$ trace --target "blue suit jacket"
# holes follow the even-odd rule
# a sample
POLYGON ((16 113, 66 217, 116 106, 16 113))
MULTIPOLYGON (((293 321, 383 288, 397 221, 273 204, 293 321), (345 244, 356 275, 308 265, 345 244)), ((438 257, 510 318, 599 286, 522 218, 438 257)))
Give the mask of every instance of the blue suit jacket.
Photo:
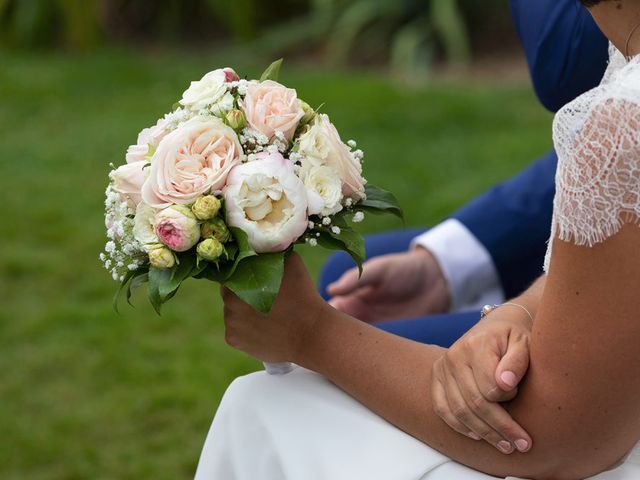
MULTIPOLYGON (((550 230, 557 158, 553 150, 510 180, 496 186, 463 207, 453 215, 469 229, 491 254, 507 298, 520 294, 541 272, 550 230)), ((579 95, 598 84, 606 68, 608 56, 608 43, 588 13, 577 0, 510 0, 512 16, 526 55, 534 88, 542 104, 554 112, 579 95)))

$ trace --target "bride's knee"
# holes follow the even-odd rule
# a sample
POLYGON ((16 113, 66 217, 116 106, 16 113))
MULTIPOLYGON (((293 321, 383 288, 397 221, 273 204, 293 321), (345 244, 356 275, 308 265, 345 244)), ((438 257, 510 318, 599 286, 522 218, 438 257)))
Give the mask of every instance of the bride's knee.
POLYGON ((221 401, 221 407, 230 407, 241 408, 244 412, 248 408, 254 408, 256 404, 255 399, 260 397, 261 393, 265 387, 264 377, 268 375, 264 372, 256 372, 236 378, 228 387, 221 401))

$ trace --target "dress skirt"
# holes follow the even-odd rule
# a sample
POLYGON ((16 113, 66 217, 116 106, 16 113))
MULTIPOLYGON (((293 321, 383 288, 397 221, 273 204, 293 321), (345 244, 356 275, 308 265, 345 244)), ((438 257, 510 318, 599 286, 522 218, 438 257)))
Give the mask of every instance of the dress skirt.
MULTIPOLYGON (((368 409, 320 375, 302 368, 298 368, 288 375, 274 376, 261 372, 238 378, 230 385, 217 411, 202 452, 195 479, 200 480, 487 480, 496 478, 457 463, 395 427, 368 409)), ((640 479, 640 457, 637 452, 629 457, 626 462, 615 469, 596 476, 593 480, 625 480, 640 479)))

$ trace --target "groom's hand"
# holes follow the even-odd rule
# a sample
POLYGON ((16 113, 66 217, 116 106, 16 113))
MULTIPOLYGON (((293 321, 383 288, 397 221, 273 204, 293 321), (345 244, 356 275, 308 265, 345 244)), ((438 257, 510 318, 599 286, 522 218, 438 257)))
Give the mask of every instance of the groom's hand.
POLYGON ((455 343, 433 367, 431 396, 435 411, 449 426, 460 433, 476 440, 483 439, 505 454, 509 454, 516 450, 523 452, 530 450, 532 443, 531 437, 509 414, 500 403, 511 400, 517 395, 518 386, 529 366, 531 322, 527 315, 514 308, 497 308, 455 343))
POLYGON ((335 308, 361 320, 368 322, 415 317, 448 311, 450 301, 450 294, 446 280, 434 256, 427 250, 420 246, 407 252, 380 256, 366 262, 363 267, 363 274, 359 279, 357 267, 347 271, 340 279, 328 286, 328 293, 333 297, 329 303, 335 308))

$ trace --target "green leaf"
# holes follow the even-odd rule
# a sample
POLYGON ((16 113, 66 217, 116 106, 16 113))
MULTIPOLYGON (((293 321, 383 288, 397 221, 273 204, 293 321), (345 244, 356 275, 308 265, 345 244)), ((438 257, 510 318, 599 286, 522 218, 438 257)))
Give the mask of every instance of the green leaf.
POLYGON ((194 274, 194 270, 197 271, 197 260, 196 255, 191 254, 180 256, 175 266, 170 270, 171 274, 169 278, 166 282, 162 282, 159 286, 159 294, 162 299, 163 303, 175 294, 183 281, 194 274))
POLYGON ((201 279, 205 279, 219 283, 223 284, 225 280, 229 277, 229 272, 232 264, 217 265, 213 263, 203 262, 207 264, 206 268, 196 275, 194 275, 194 278, 201 279))
POLYGON ((361 234, 344 224, 340 228, 340 233, 334 233, 330 228, 322 227, 317 228, 321 234, 317 239, 319 244, 325 248, 337 250, 344 250, 352 257, 358 267, 360 275, 362 274, 362 263, 366 257, 366 252, 364 239, 361 234))
POLYGON ((224 254, 227 260, 229 260, 234 259, 239 251, 239 248, 237 244, 233 243, 224 245, 225 250, 224 254))
POLYGON ((330 231, 333 237, 343 242, 349 252, 363 260, 366 258, 365 243, 362 235, 349 227, 341 227, 340 233, 336 234, 330 231))
POLYGON ((237 247, 238 252, 234 262, 227 274, 229 277, 233 275, 241 261, 247 258, 258 255, 250 246, 247 234, 242 230, 236 227, 230 227, 230 230, 233 236, 236 241, 237 247))
POLYGON ((126 295, 126 299, 128 304, 133 307, 133 305, 131 302, 131 298, 133 290, 139 288, 143 283, 148 282, 148 270, 146 269, 142 271, 136 271, 136 276, 133 277, 127 289, 126 295))
POLYGON ((265 314, 269 312, 277 296, 284 273, 284 252, 262 254, 244 259, 237 267, 234 273, 224 282, 225 286, 234 292, 237 296, 257 310, 265 314))
POLYGON ((396 198, 392 193, 375 186, 368 184, 365 188, 366 199, 354 205, 354 209, 360 209, 369 211, 375 213, 390 213, 404 220, 404 214, 396 198))
POLYGON ((148 298, 157 314, 160 315, 162 306, 168 298, 161 295, 160 291, 166 289, 165 285, 171 280, 172 273, 172 269, 161 269, 150 266, 148 275, 149 285, 147 290, 148 298))
POLYGON ((119 314, 119 300, 122 294, 128 286, 131 280, 135 275, 137 271, 128 271, 124 278, 121 282, 113 298, 113 303, 112 303, 114 311, 119 314))
POLYGON ((278 81, 279 74, 283 59, 281 58, 271 63, 267 68, 262 74, 260 78, 260 82, 268 80, 278 81))

